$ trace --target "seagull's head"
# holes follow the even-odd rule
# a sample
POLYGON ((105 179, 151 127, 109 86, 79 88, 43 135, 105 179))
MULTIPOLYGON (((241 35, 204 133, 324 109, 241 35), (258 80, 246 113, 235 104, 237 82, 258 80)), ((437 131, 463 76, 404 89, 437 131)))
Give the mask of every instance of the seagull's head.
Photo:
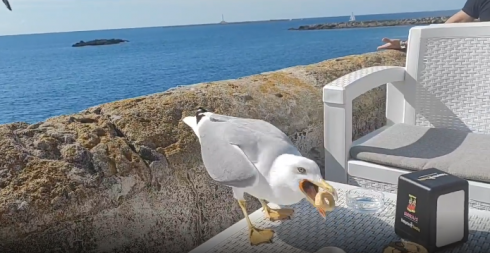
POLYGON ((301 156, 287 155, 282 155, 280 160, 281 160, 280 164, 275 164, 274 168, 272 173, 276 174, 280 179, 284 183, 295 191, 300 191, 311 204, 318 210, 321 215, 325 218, 327 213, 331 211, 335 208, 335 203, 338 199, 337 192, 334 187, 324 180, 319 167, 313 160, 301 156))

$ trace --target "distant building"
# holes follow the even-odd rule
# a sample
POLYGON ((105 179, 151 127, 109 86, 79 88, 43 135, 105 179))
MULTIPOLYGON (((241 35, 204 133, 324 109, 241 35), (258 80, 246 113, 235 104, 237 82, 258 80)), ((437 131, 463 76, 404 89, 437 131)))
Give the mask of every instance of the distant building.
POLYGON ((356 21, 355 17, 353 12, 352 11, 349 21, 352 22, 356 21))
POLYGON ((218 24, 226 24, 228 23, 224 20, 224 16, 222 13, 222 21, 218 24))

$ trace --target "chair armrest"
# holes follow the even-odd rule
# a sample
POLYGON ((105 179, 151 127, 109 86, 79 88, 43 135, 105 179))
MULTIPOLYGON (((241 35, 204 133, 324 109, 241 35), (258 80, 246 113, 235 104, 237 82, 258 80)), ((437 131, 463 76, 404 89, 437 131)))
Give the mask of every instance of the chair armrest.
POLYGON ((378 66, 361 69, 343 76, 327 84, 323 89, 323 102, 326 103, 343 104, 351 102, 354 99, 372 89, 387 83, 398 82, 404 81, 406 71, 404 67, 390 66, 378 66))
POLYGON ((325 158, 325 178, 328 180, 341 183, 347 183, 348 179, 348 165, 349 153, 352 142, 352 101, 357 97, 372 89, 387 83, 393 83, 402 84, 405 78, 406 69, 402 67, 381 66, 362 69, 343 76, 326 85, 323 89, 324 115, 324 136, 325 158))

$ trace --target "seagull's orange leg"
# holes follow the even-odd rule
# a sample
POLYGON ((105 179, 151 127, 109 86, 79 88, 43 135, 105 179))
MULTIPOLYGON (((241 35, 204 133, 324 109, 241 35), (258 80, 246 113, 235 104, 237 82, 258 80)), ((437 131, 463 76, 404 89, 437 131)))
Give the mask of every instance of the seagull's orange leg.
POLYGON ((283 220, 289 220, 294 212, 294 209, 289 209, 285 208, 281 209, 273 209, 269 207, 265 201, 266 200, 259 199, 260 203, 261 203, 266 217, 272 221, 283 220))
POLYGON ((249 237, 251 245, 258 245, 264 243, 271 243, 274 235, 274 231, 270 229, 260 229, 255 227, 251 222, 248 215, 246 208, 246 201, 244 200, 238 200, 238 202, 243 212, 245 217, 248 224, 249 232, 249 237))

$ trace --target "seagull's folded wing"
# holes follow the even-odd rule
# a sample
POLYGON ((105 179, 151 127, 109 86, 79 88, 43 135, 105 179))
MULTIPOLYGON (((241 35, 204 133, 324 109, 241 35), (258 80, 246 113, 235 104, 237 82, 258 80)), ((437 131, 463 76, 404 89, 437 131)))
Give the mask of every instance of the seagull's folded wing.
MULTIPOLYGON (((201 139, 201 151, 204 164, 210 176, 216 181, 225 185, 242 188, 252 186, 255 184, 260 172, 256 164, 263 164, 268 169, 277 156, 292 147, 288 137, 278 129, 268 123, 263 121, 237 118, 231 118, 212 119, 201 126, 199 130, 201 139)), ((263 174, 267 172, 262 171, 263 174)))
POLYGON ((199 130, 201 133, 201 150, 203 162, 207 171, 213 180, 225 185, 242 188, 254 185, 258 176, 258 171, 253 162, 252 163, 242 149, 251 150, 257 145, 255 136, 244 132, 239 129, 231 129, 227 128, 227 124, 218 123, 216 124, 208 124, 216 126, 207 126, 203 125, 199 130), (234 140, 233 145, 230 141, 230 138, 234 140), (243 138, 245 133, 248 138, 243 138), (229 136, 234 133, 238 135, 229 136))

